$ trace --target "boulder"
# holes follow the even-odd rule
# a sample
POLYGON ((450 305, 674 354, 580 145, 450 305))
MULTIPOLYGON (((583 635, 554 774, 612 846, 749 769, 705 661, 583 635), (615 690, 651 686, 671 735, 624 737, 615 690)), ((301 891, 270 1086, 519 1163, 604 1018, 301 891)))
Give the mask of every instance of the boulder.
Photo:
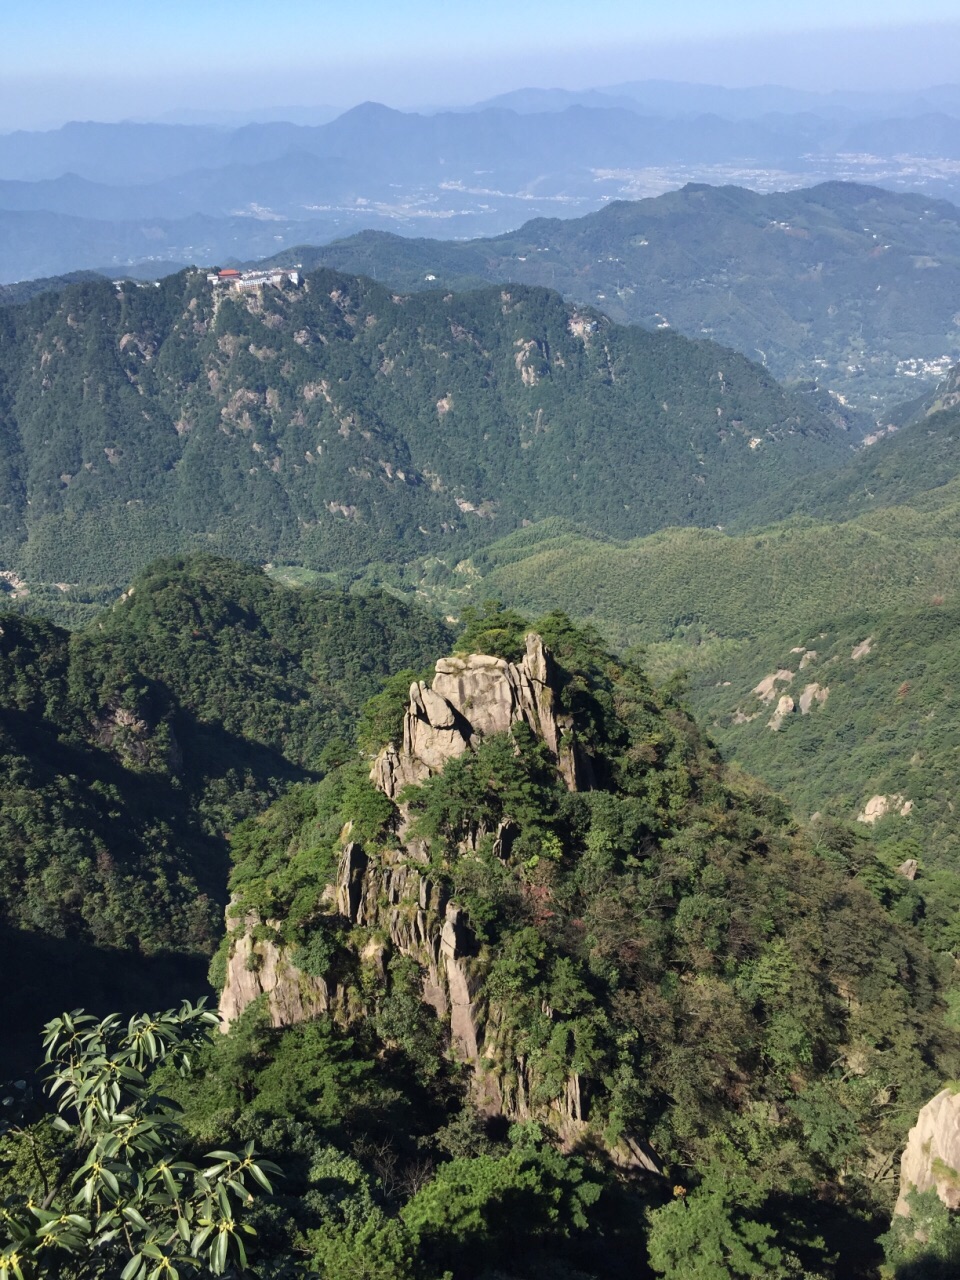
POLYGON ((773 731, 779 731, 787 717, 793 713, 796 709, 794 699, 789 695, 780 696, 776 709, 767 726, 773 731))
POLYGON ((794 679, 794 673, 788 669, 783 668, 763 678, 752 691, 759 700, 765 702, 772 702, 777 695, 777 684, 789 684, 794 679))
POLYGON ((907 799, 901 794, 888 795, 878 794, 869 799, 857 817, 857 821, 871 825, 891 813, 907 816, 912 810, 914 806, 913 801, 907 799))
POLYGON ((811 683, 805 687, 799 699, 799 708, 802 715, 808 715, 816 703, 822 704, 826 702, 829 695, 829 688, 821 686, 817 683, 811 683))

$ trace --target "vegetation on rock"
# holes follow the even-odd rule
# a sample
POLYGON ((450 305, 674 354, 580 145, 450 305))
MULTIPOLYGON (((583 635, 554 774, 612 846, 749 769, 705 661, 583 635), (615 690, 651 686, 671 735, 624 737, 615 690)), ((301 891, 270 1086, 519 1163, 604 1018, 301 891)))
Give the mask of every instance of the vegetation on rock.
MULTIPOLYGON (((563 785, 543 744, 520 722, 509 735, 484 736, 394 803, 376 804, 353 763, 247 825, 235 839, 234 928, 267 921, 266 946, 293 960, 287 982, 316 934, 331 941, 324 981, 329 1010, 316 1022, 269 1033, 280 1041, 334 1023, 349 1037, 382 1036, 434 1092, 450 1088, 457 1059, 470 1064, 466 1093, 521 1128, 532 1120, 587 1159, 601 1196, 582 1202, 583 1232, 595 1235, 618 1203, 650 1207, 649 1265, 670 1277, 688 1273, 691 1232, 704 1240, 703 1276, 870 1275, 879 1255, 874 1239, 893 1200, 893 1160, 914 1112, 954 1061, 957 1047, 944 1022, 948 989, 937 961, 889 907, 877 852, 847 859, 842 828, 801 829, 782 803, 742 775, 728 775, 681 706, 656 691, 634 662, 614 659, 593 636, 555 614, 538 623, 555 667, 557 704, 569 713, 594 783, 576 792, 563 785), (442 936, 440 952, 467 979, 478 1058, 464 1052, 454 1013, 453 1037, 423 1004, 420 984, 435 984, 430 938, 442 936), (617 1174, 612 1155, 636 1169, 617 1174)), ((492 1212, 510 1167, 502 1148, 485 1173, 475 1154, 469 1168, 440 1162, 429 1184, 398 1211, 405 1230, 418 1223, 428 1188, 471 1187, 471 1198, 491 1196, 469 1236, 448 1204, 440 1254, 419 1234, 416 1255, 472 1277, 489 1265, 462 1252, 473 1239, 491 1244, 492 1212)), ((487 613, 471 631, 500 634, 509 653, 515 619, 487 613)), ((584 1275, 619 1275, 617 1268, 581 1263, 584 1275)), ((460 1123, 470 1114, 446 1095, 460 1123)))

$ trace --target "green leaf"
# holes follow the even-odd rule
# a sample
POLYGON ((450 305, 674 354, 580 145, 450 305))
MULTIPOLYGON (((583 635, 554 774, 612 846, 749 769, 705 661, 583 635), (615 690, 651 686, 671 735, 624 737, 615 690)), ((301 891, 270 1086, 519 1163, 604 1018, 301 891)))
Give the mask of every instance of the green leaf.
POLYGON ((211 1250, 210 1263, 211 1269, 215 1275, 222 1275, 226 1267, 228 1252, 228 1242, 226 1233, 221 1229, 217 1235, 211 1250))
POLYGON ((251 1164, 248 1168, 251 1177, 265 1190, 269 1193, 273 1190, 272 1185, 261 1168, 255 1164, 251 1164))
POLYGON ((247 1265, 247 1256, 244 1244, 239 1235, 233 1233, 231 1237, 242 1269, 246 1269, 247 1265))
POLYGON ((150 1230, 149 1225, 141 1213, 132 1205, 123 1206, 122 1212, 125 1218, 140 1230, 145 1231, 150 1230))
POLYGON ((206 1243, 213 1230, 213 1226, 206 1226, 194 1236, 191 1246, 191 1251, 194 1256, 198 1255, 200 1251, 206 1243))
POLYGON ((120 1280, 138 1280, 145 1267, 144 1259, 138 1254, 133 1256, 124 1268, 121 1274, 120 1280))

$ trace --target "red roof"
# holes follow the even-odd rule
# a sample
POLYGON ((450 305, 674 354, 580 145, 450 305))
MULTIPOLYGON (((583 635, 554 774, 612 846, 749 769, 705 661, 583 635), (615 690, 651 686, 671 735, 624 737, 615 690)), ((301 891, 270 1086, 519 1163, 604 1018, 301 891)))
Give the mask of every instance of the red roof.
POLYGON ((219 272, 219 277, 239 277, 240 273, 239 270, 233 269, 224 269, 219 272))

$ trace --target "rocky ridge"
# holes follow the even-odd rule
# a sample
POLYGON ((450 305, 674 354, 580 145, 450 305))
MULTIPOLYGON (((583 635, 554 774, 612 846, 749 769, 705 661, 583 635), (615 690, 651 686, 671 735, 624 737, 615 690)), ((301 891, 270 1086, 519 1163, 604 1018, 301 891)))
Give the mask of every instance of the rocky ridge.
MULTIPOLYGON (((352 823, 344 827, 336 882, 326 887, 322 898, 354 927, 367 930, 371 939, 361 951, 361 961, 383 976, 390 952, 415 959, 421 970, 423 999, 450 1025, 450 1048, 456 1059, 473 1067, 474 1098, 484 1110, 517 1119, 540 1118, 549 1122, 569 1141, 586 1128, 588 1106, 580 1077, 572 1071, 561 1094, 547 1108, 533 1103, 534 1083, 526 1062, 505 1053, 498 1035, 500 1011, 482 995, 486 962, 464 911, 429 874, 427 854, 419 841, 408 836, 408 813, 400 801, 400 849, 369 852, 352 836, 352 823)), ((519 663, 480 653, 438 660, 433 683, 412 683, 400 744, 388 743, 374 759, 369 778, 386 797, 397 802, 406 787, 420 784, 485 738, 524 722, 546 746, 570 791, 591 787, 590 759, 578 747, 571 718, 558 710, 556 671, 541 637, 533 632, 526 637, 526 651, 519 663)), ((299 971, 284 947, 271 939, 277 924, 249 914, 239 924, 227 916, 234 930, 219 1011, 227 1026, 255 999, 265 994, 272 1024, 283 1027, 326 1013, 346 1024, 363 1012, 345 986, 299 971)), ((614 1154, 622 1162, 654 1169, 657 1158, 641 1140, 625 1137, 614 1154)), ((496 832, 473 831, 471 844, 492 833, 497 854, 508 846, 511 834, 504 823, 496 832)))
POLYGON ((411 685, 409 706, 404 721, 401 747, 389 744, 377 755, 370 778, 389 799, 396 799, 403 786, 419 783, 442 769, 447 760, 463 754, 480 737, 508 731, 514 723, 523 722, 547 745, 570 791, 587 787, 589 772, 573 746, 572 720, 557 713, 552 663, 541 638, 533 632, 526 637, 526 654, 518 664, 490 655, 455 656, 438 660, 433 684, 418 682, 411 685))

